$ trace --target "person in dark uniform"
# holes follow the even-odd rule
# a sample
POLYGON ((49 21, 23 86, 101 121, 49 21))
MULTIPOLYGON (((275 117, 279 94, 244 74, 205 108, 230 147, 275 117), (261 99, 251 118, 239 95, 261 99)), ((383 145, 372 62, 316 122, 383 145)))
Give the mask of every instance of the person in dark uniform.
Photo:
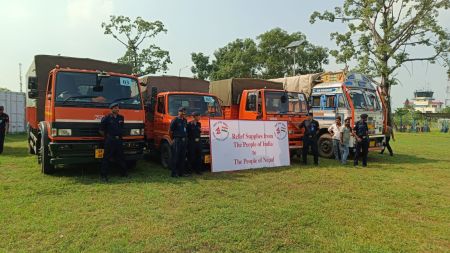
POLYGON ((101 167, 101 176, 104 181, 108 181, 108 174, 109 170, 110 162, 112 158, 120 165, 121 169, 121 176, 127 177, 127 168, 124 155, 123 148, 123 144, 122 137, 124 126, 124 117, 119 114, 119 103, 112 103, 109 107, 111 110, 111 114, 103 117, 101 121, 100 128, 100 134, 105 137, 104 150, 104 155, 101 167))
POLYGON ((197 174, 201 174, 201 170, 202 162, 201 160, 202 156, 202 147, 200 139, 201 135, 201 124, 199 121, 201 115, 197 112, 192 113, 193 119, 192 121, 188 123, 187 127, 188 145, 188 159, 190 166, 191 172, 195 172, 197 174))
POLYGON ((4 112, 4 107, 2 106, 0 106, 0 154, 4 153, 3 152, 5 136, 9 129, 9 116, 5 113, 4 112))
POLYGON ((171 147, 172 151, 172 164, 171 170, 172 168, 171 176, 174 177, 188 176, 184 172, 184 168, 186 157, 187 133, 187 121, 185 118, 186 110, 184 107, 180 107, 178 111, 178 116, 171 121, 170 128, 170 137, 172 138, 173 142, 171 147))
POLYGON ((367 121, 366 123, 368 115, 363 113, 360 117, 361 119, 355 123, 355 125, 353 129, 353 133, 356 138, 355 154, 354 161, 354 166, 357 166, 359 157, 362 156, 362 166, 365 167, 367 166, 367 160, 369 144, 368 128, 367 121))
POLYGON ((310 146, 314 157, 314 164, 318 166, 318 149, 317 138, 319 134, 319 122, 313 119, 311 114, 307 114, 307 119, 302 122, 299 126, 299 128, 304 128, 303 144, 302 153, 303 163, 307 165, 307 154, 309 150, 310 146))

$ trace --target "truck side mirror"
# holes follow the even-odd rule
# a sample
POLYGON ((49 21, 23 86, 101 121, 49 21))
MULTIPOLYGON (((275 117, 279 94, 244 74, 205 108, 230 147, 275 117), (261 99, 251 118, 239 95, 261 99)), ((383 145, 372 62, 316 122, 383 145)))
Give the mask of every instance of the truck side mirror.
POLYGON ((37 88, 37 77, 29 77, 28 80, 28 89, 31 90, 37 90, 38 86, 37 88))
POLYGON ((28 93, 28 98, 32 99, 36 99, 38 96, 38 90, 36 89, 32 89, 34 90, 29 90, 28 93))

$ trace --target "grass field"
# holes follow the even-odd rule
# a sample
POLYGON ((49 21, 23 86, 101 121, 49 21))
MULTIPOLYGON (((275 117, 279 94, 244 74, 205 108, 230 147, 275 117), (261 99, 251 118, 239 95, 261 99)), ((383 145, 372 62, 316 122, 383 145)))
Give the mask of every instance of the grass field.
POLYGON ((25 136, 7 136, 5 153, 0 156, 0 251, 10 252, 191 252, 450 252, 450 134, 431 133, 427 134, 398 134, 398 139, 393 145, 396 156, 370 154, 368 169, 355 169, 351 166, 343 167, 330 160, 320 160, 321 167, 303 166, 296 161, 292 167, 258 170, 230 173, 206 174, 189 178, 173 179, 158 164, 141 161, 129 178, 119 178, 116 171, 108 184, 100 183, 97 166, 83 166, 61 169, 51 176, 41 175, 35 157, 27 155, 25 136))

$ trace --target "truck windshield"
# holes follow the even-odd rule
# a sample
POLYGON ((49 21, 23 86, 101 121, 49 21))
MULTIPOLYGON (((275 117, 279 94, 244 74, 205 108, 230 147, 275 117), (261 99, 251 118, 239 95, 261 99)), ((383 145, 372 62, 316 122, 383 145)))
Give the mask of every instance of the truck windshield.
POLYGON ((213 117, 218 116, 222 116, 222 112, 220 104, 216 98, 212 96, 202 95, 181 95, 169 95, 168 102, 168 111, 171 116, 178 116, 178 109, 185 106, 187 115, 191 115, 194 112, 198 112, 202 116, 209 116, 213 117))
POLYGON ((265 98, 266 112, 270 114, 296 113, 307 112, 307 107, 306 98, 303 93, 293 92, 274 91, 265 92, 265 98))
POLYGON ((115 102, 119 103, 120 107, 126 109, 139 109, 141 105, 141 100, 139 90, 136 79, 118 76, 112 76, 100 78, 96 73, 64 72, 59 72, 56 77, 55 98, 55 105, 59 106, 96 107, 108 107, 111 103, 115 102), (99 84, 100 88, 94 88, 99 84))
POLYGON ((367 109, 367 103, 364 95, 362 91, 358 90, 354 90, 350 91, 350 96, 351 98, 355 109, 367 109))
POLYGON ((381 107, 380 102, 376 93, 372 91, 366 91, 366 94, 368 102, 369 108, 373 110, 377 111, 381 110, 381 107))

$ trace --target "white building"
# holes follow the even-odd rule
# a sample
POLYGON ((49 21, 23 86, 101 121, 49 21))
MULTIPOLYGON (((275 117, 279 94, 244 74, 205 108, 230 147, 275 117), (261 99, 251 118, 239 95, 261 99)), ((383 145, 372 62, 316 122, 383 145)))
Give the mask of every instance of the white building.
POLYGON ((415 91, 414 93, 414 97, 411 101, 407 100, 405 102, 405 106, 411 106, 417 111, 419 111, 423 113, 436 113, 440 112, 443 108, 444 103, 440 101, 435 100, 433 97, 434 92, 432 91, 428 91, 424 90, 426 91, 415 91))

